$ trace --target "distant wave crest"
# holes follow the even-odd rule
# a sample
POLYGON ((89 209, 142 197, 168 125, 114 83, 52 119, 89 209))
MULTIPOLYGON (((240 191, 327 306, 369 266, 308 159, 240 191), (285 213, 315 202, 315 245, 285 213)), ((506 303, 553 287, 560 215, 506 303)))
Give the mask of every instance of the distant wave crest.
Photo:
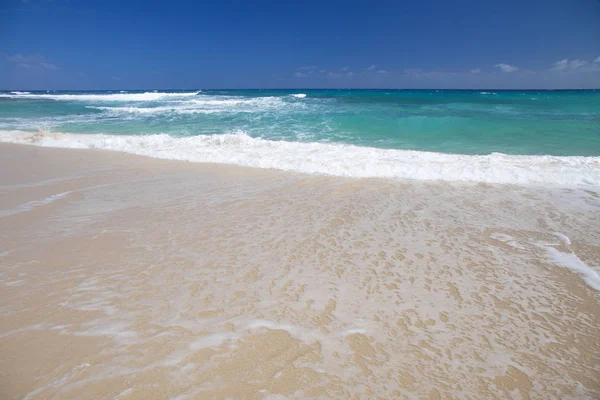
POLYGON ((274 96, 254 97, 241 97, 209 96, 203 95, 195 97, 189 97, 185 99, 170 99, 160 105, 141 103, 133 105, 123 104, 119 106, 91 105, 85 106, 88 108, 102 111, 115 116, 134 115, 146 115, 193 114, 208 114, 225 112, 246 113, 280 110, 286 107, 289 109, 295 109, 305 107, 302 103, 297 102, 285 101, 283 97, 274 96))
POLYGON ((197 95, 201 91, 195 91, 193 92, 156 92, 134 93, 95 94, 33 94, 29 92, 10 92, 10 94, 0 94, 0 98, 12 98, 35 99, 43 100, 44 99, 61 101, 152 101, 161 100, 167 98, 183 98, 197 95))

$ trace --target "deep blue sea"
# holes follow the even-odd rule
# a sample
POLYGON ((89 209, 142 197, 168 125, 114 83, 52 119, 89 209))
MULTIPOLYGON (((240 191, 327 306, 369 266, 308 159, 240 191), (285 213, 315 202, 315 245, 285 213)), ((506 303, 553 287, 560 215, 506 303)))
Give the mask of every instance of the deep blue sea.
POLYGON ((600 184, 600 91, 401 90, 180 90, 176 91, 86 91, 0 92, 0 141, 64 147, 93 147, 158 157, 204 162, 214 162, 315 173, 363 177, 458 180, 507 183, 559 183, 600 184))

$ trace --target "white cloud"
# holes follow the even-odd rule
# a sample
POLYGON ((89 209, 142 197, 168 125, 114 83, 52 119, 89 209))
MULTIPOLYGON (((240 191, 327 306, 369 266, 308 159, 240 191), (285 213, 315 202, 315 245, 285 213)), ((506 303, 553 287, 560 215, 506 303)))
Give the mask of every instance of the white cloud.
POLYGON ((17 63, 25 62, 27 59, 28 58, 20 54, 16 54, 12 56, 7 56, 7 59, 12 62, 17 63))
POLYGON ((568 68, 569 61, 567 60, 569 59, 564 59, 554 63, 551 69, 554 70, 564 70, 568 68))
POLYGON ((121 78, 117 76, 113 76, 112 79, 114 81, 121 81, 121 78))
POLYGON ((600 64, 600 56, 598 57, 594 60, 595 65, 596 64, 600 64))
POLYGON ((42 66, 45 68, 52 70, 60 70, 61 68, 52 63, 42 62, 41 65, 42 66))
POLYGON ((35 68, 41 68, 56 71, 62 69, 54 64, 49 62, 46 58, 38 54, 32 55, 25 55, 18 53, 11 56, 7 56, 6 59, 11 62, 28 69, 35 68))
POLYGON ((481 69, 480 68, 477 68, 470 70, 470 73, 474 74, 478 74, 481 73, 481 69))
POLYGON ((515 66, 512 66, 508 64, 500 63, 501 64, 496 64, 495 67, 500 68, 503 72, 510 73, 517 71, 519 68, 515 66))
POLYGON ((388 72, 385 70, 381 70, 383 69, 375 71, 379 74, 385 74, 388 72))
POLYGON ((367 69, 368 71, 372 71, 376 69, 376 65, 370 65, 367 69))
POLYGON ((573 60, 572 62, 571 60, 570 66, 572 69, 576 69, 581 67, 587 65, 587 61, 577 60, 573 60))
POLYGON ((555 71, 574 70, 584 66, 588 64, 588 62, 586 61, 581 60, 577 59, 575 60, 563 59, 552 64, 551 70, 555 71))
MULTIPOLYGON (((302 66, 297 68, 295 73, 292 75, 296 78, 308 78, 312 76, 315 74, 319 73, 318 68, 319 67, 312 65, 308 65, 310 66, 302 66)), ((320 70, 321 74, 322 73, 326 71, 320 70)))
POLYGON ((355 74, 352 72, 348 72, 347 75, 349 77, 351 77, 355 74))

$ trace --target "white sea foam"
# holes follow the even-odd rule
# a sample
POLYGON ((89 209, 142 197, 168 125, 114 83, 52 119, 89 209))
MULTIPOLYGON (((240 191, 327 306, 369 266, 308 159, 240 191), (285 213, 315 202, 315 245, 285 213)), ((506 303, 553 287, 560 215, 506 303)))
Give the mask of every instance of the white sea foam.
POLYGON ((222 332, 220 333, 215 333, 199 337, 199 338, 189 344, 189 349, 192 351, 196 351, 202 348, 211 348, 218 347, 224 343, 232 339, 236 339, 240 336, 234 332, 222 332))
POLYGON ((569 252, 563 252, 556 249, 553 245, 559 245, 559 243, 533 243, 536 245, 545 249, 550 260, 555 264, 562 267, 567 268, 581 275, 586 284, 596 290, 600 291, 600 274, 595 269, 590 267, 581 260, 571 249, 571 241, 569 237, 559 232, 554 232, 554 235, 560 240, 562 245, 568 248, 569 252))
POLYGON ((0 211, 0 218, 3 217, 18 214, 24 212, 30 211, 37 207, 49 204, 53 202, 61 199, 69 195, 71 192, 67 192, 56 194, 48 197, 44 199, 32 201, 19 205, 16 209, 3 211, 0 211))
POLYGON ((372 177, 426 180, 483 182, 527 185, 531 184, 571 186, 576 185, 589 185, 600 186, 600 157, 515 156, 496 153, 480 156, 386 149, 327 143, 305 143, 281 141, 274 141, 251 137, 242 132, 221 135, 178 137, 166 135, 131 136, 52 133, 48 134, 17 131, 0 131, 0 141, 50 147, 103 149, 160 158, 197 162, 222 163, 316 174, 353 177, 372 177))
POLYGON ((189 98, 185 100, 175 100, 169 101, 164 105, 153 107, 141 107, 129 106, 125 107, 107 106, 87 106, 87 108, 101 110, 117 115, 132 114, 154 115, 169 114, 185 114, 206 113, 204 114, 227 112, 259 112, 271 110, 278 110, 286 106, 296 109, 299 105, 288 102, 284 102, 281 97, 263 97, 253 98, 233 97, 199 96, 196 98, 189 98))
POLYGON ((554 263, 560 266, 571 269, 581 275, 583 279, 589 286, 598 291, 600 291, 600 275, 593 269, 587 265, 574 253, 568 253, 562 252, 552 247, 548 246, 546 248, 548 255, 552 261, 554 263))
POLYGON ((292 94, 291 96, 298 98, 305 98, 306 96, 306 94, 302 93, 298 93, 300 94, 292 94))
POLYGON ((509 235, 501 233, 491 233, 490 237, 496 240, 500 241, 513 248, 523 250, 524 248, 515 238, 509 235))
POLYGON ((194 92, 167 93, 161 92, 129 93, 107 94, 32 94, 28 92, 12 92, 9 94, 0 94, 0 98, 45 99, 63 101, 153 101, 171 98, 180 98, 198 95, 199 91, 194 92))
POLYGON ((554 235, 560 239, 564 244, 568 246, 571 245, 571 241, 570 238, 563 234, 558 232, 554 232, 554 235))

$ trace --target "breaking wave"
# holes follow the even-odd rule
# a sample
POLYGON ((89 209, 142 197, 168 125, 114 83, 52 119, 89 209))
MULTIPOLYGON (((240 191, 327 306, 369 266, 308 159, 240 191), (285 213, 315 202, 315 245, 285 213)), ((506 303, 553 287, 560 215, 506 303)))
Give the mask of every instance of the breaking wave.
POLYGON ((10 92, 10 94, 0 94, 0 98, 33 99, 43 99, 63 101, 155 101, 170 98, 184 98, 197 95, 200 91, 192 92, 156 92, 134 93, 123 93, 123 92, 111 94, 34 94, 27 92, 10 92))
POLYGON ((129 136, 49 133, 35 133, 19 131, 0 131, 0 141, 41 146, 69 148, 90 148, 110 150, 158 158, 196 162, 233 164, 242 166, 350 177, 373 177, 424 180, 461 181, 526 185, 531 184, 572 186, 577 185, 600 185, 600 157, 519 156, 496 153, 488 155, 465 155, 366 147, 318 142, 308 143, 269 140, 251 137, 241 131, 226 134, 177 137, 166 135, 129 136))

